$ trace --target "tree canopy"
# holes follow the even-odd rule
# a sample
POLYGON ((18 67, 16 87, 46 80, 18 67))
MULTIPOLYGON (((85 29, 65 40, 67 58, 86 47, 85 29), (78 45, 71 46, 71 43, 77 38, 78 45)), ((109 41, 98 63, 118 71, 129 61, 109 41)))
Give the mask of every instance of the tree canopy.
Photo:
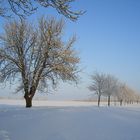
MULTIPOLYGON (((73 44, 77 38, 73 37, 67 42, 62 40, 62 35, 64 24, 63 20, 56 21, 55 18, 41 18, 38 23, 38 26, 35 27, 24 20, 17 21, 15 20, 10 22, 6 24, 4 30, 4 34, 0 35, 0 45, 1 43, 0 52, 0 81, 3 82, 16 80, 18 79, 21 83, 17 91, 24 90, 24 96, 26 100, 32 99, 36 92, 36 90, 42 90, 46 89, 48 85, 56 86, 59 80, 66 81, 77 81, 77 75, 79 59, 75 50, 73 47, 73 44)), ((31 107, 31 101, 25 105, 28 107, 31 107)))

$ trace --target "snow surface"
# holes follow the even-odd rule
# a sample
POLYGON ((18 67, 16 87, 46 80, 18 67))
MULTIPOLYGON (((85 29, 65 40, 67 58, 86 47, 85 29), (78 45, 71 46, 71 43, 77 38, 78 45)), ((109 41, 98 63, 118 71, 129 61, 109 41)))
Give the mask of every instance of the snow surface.
POLYGON ((27 110, 21 103, 17 101, 17 106, 14 101, 10 104, 0 101, 0 140, 140 140, 140 106, 124 107, 109 107, 103 106, 98 108, 98 107, 88 102, 77 102, 73 105, 74 101, 72 102, 61 102, 51 101, 47 103, 49 104, 43 106, 43 101, 38 107, 37 105, 27 110))

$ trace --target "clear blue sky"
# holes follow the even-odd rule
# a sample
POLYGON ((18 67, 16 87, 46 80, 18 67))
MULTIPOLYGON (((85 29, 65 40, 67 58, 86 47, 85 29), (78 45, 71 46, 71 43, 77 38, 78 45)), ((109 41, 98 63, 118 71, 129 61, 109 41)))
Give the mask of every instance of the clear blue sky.
MULTIPOLYGON (((48 95, 48 98, 53 99, 71 99, 89 97, 90 93, 87 88, 90 83, 90 79, 89 75, 96 71, 112 74, 118 78, 123 82, 124 82, 134 89, 138 90, 140 93, 140 31, 140 0, 87 0, 89 1, 82 0, 78 0, 71 6, 75 9, 82 9, 88 11, 82 16, 81 16, 77 22, 72 22, 65 18, 66 22, 65 36, 67 38, 74 34, 78 35, 77 36, 77 41, 75 44, 76 49, 80 52, 81 64, 79 65, 83 68, 83 72, 80 74, 82 79, 77 88, 75 85, 70 85, 64 84, 59 86, 58 90, 52 95, 48 95)), ((28 18, 33 21, 31 22, 36 22, 37 17, 42 16, 40 15, 45 14, 44 9, 41 9, 37 12, 38 13, 28 18)), ((59 15, 58 15, 56 11, 51 9, 46 10, 46 14, 59 17, 57 18, 64 17, 59 15)))

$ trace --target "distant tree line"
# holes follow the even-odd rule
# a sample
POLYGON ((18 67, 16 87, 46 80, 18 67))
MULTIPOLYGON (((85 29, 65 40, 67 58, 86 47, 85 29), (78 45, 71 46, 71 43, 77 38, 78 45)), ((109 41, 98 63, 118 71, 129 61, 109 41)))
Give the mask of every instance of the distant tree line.
POLYGON ((140 97, 135 91, 125 84, 119 81, 115 76, 109 74, 99 73, 97 72, 92 75, 91 76, 91 83, 89 87, 87 88, 91 91, 98 96, 98 106, 100 106, 101 96, 107 97, 108 106, 110 106, 111 98, 112 97, 114 97, 114 100, 120 102, 120 106, 121 105, 124 103, 130 103, 130 104, 134 102, 138 102, 137 103, 140 101, 140 97))

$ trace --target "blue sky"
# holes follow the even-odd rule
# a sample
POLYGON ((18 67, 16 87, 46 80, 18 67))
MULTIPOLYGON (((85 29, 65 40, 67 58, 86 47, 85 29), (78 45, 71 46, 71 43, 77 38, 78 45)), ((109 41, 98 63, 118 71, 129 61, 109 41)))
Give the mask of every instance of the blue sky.
MULTIPOLYGON (((88 91, 87 87, 90 83, 90 75, 95 71, 113 74, 115 76, 120 79, 120 81, 124 82, 134 89, 140 92, 140 61, 139 63, 140 57, 140 0, 87 0, 89 1, 82 0, 78 0, 72 5, 73 9, 82 9, 87 11, 83 16, 81 16, 77 22, 73 22, 67 19, 60 15, 58 15, 56 11, 52 9, 47 9, 45 14, 44 9, 40 9, 37 13, 30 17, 29 18, 30 21, 35 22, 37 18, 42 15, 49 15, 55 16, 58 18, 63 17, 66 21, 65 34, 66 38, 70 37, 71 35, 76 34, 77 36, 77 41, 75 44, 76 49, 78 50, 81 61, 80 65, 83 70, 84 71, 80 74, 81 78, 80 84, 78 86, 65 84, 60 84, 57 91, 55 91, 55 94, 47 95, 49 99, 69 99, 88 98, 91 93, 88 91)), ((0 19, 2 25, 4 20, 0 19)))

